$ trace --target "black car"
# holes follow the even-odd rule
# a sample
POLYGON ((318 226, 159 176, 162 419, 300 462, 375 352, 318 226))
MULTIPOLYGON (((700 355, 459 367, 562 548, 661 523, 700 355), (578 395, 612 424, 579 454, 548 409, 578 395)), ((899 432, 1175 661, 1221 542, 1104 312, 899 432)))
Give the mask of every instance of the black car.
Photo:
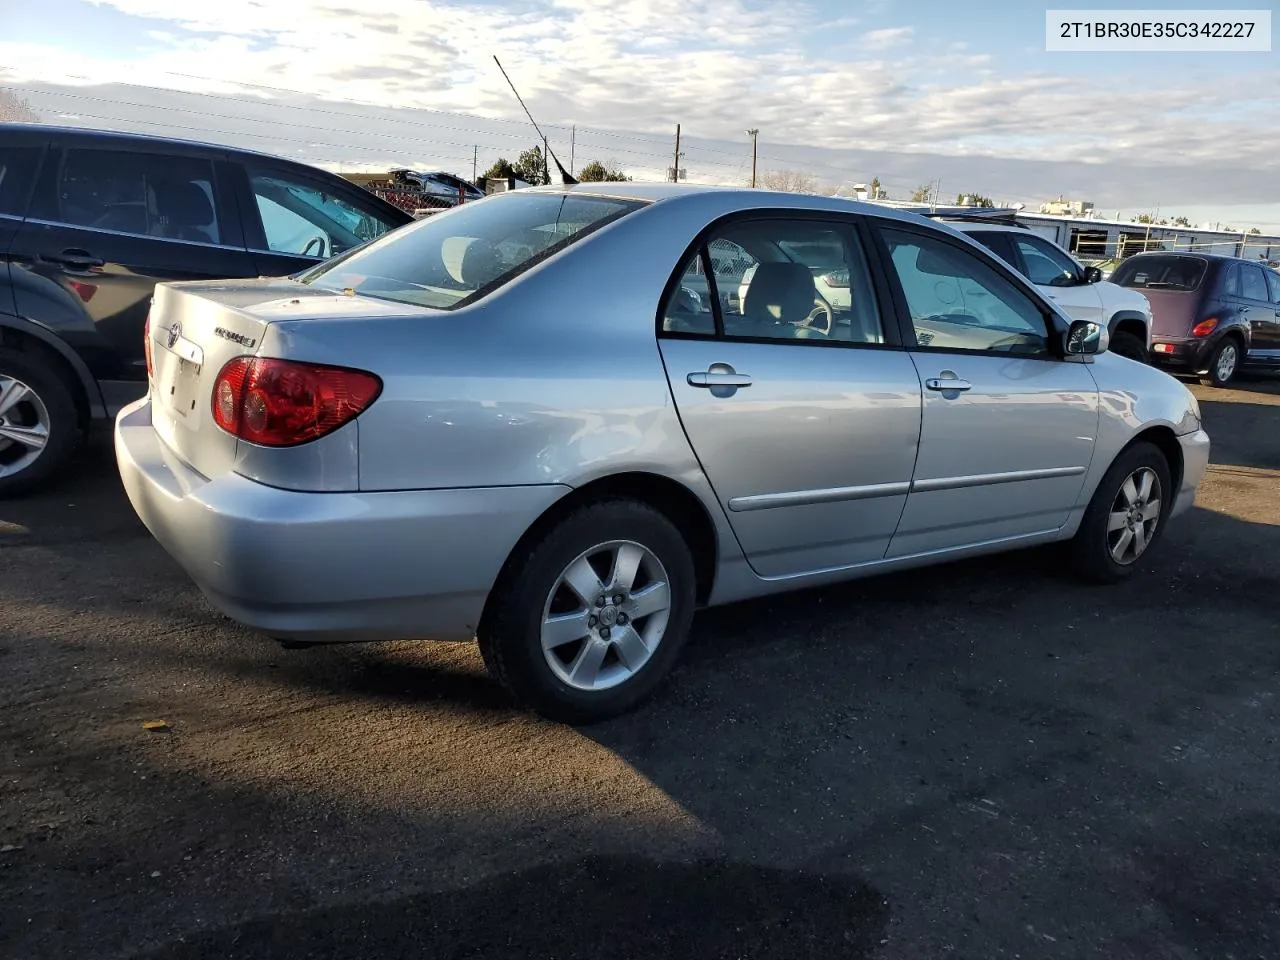
POLYGON ((291 274, 413 221, 411 215, 331 173, 299 163, 232 148, 161 138, 32 124, 0 124, 0 496, 28 490, 58 472, 91 425, 112 420, 119 409, 147 391, 143 331, 154 285, 160 281, 203 280, 291 274))
POLYGON ((1118 266, 1110 278, 1113 283, 1142 291, 1152 306, 1153 320, 1152 362, 1172 372, 1201 376, 1206 384, 1223 387, 1244 367, 1269 368, 1280 366, 1280 275, 1259 262, 1221 255, 1175 252, 1148 252, 1129 257, 1118 266))

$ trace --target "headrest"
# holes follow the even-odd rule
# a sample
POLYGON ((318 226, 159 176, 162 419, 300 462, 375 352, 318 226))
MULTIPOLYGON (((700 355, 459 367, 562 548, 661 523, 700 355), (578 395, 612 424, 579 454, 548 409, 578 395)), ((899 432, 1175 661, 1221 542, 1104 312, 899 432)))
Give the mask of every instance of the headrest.
POLYGON ((465 286, 477 288, 493 279, 500 272, 501 260, 496 247, 490 242, 479 238, 463 237, 449 237, 442 242, 441 255, 445 268, 454 281, 465 286))
POLYGON ((207 195, 196 183, 188 182, 161 181, 154 184, 158 212, 169 220, 170 224, 188 226, 205 226, 214 220, 214 212, 207 195))
POLYGON ((786 322, 798 322, 804 320, 813 309, 817 292, 810 270, 802 264, 791 262, 768 263, 758 264, 751 279, 743 303, 743 316, 757 321, 770 320, 786 322))

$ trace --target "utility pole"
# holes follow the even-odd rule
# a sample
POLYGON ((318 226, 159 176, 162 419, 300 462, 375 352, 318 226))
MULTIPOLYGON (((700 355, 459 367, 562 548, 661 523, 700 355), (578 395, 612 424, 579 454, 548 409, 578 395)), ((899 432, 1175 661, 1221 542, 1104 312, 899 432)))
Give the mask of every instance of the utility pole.
POLYGON ((571 152, 570 156, 571 160, 569 174, 574 177, 574 162, 576 142, 576 124, 571 126, 571 152))
POLYGON ((674 162, 672 174, 672 182, 679 183, 680 151, 681 125, 678 123, 676 127, 675 143, 674 162))
POLYGON ((478 145, 473 147, 473 173, 472 182, 475 183, 478 173, 478 145))
POLYGON ((543 142, 542 158, 543 162, 543 171, 544 181, 549 184, 550 180, 548 161, 548 143, 547 139, 544 135, 542 138, 543 142))
POLYGON ((747 133, 752 139, 752 164, 751 187, 756 188, 757 172, 757 141, 759 132, 758 128, 747 129, 747 133))

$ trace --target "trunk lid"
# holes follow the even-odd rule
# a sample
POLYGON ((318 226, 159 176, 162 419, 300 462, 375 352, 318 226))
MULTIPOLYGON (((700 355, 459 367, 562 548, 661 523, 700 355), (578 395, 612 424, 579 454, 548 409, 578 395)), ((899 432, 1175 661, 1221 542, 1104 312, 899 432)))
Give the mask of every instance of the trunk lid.
POLYGON ((1201 295, 1200 291, 1183 291, 1146 288, 1142 292, 1150 303, 1152 314, 1152 329, 1154 337, 1183 338, 1190 337, 1192 328, 1199 322, 1201 295))
POLYGON ((285 279, 160 284, 156 286, 149 320, 153 371, 150 381, 153 427, 166 445, 194 470, 208 478, 233 469, 240 440, 220 428, 212 417, 212 391, 223 365, 237 356, 257 355, 267 329, 275 322, 310 318, 371 317, 405 312, 403 306, 311 287, 285 279))

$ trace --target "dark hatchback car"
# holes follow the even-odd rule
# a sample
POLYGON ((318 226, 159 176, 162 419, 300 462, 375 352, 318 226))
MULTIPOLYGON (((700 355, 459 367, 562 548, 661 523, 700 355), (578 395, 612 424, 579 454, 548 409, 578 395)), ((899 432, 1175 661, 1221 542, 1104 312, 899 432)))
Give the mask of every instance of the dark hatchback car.
POLYGON ((154 285, 162 281, 219 279, 292 274, 412 221, 412 216, 336 175, 299 163, 230 148, 168 139, 39 125, 0 124, 0 496, 22 492, 50 478, 64 465, 87 430, 146 392, 144 328, 154 285))
POLYGON ((1226 256, 1195 253, 1153 252, 1135 255, 1123 261, 1110 276, 1113 283, 1141 290, 1151 304, 1153 319, 1151 362, 1172 372, 1200 376, 1207 385, 1226 386, 1243 367, 1280 367, 1280 274, 1257 262, 1226 256))

